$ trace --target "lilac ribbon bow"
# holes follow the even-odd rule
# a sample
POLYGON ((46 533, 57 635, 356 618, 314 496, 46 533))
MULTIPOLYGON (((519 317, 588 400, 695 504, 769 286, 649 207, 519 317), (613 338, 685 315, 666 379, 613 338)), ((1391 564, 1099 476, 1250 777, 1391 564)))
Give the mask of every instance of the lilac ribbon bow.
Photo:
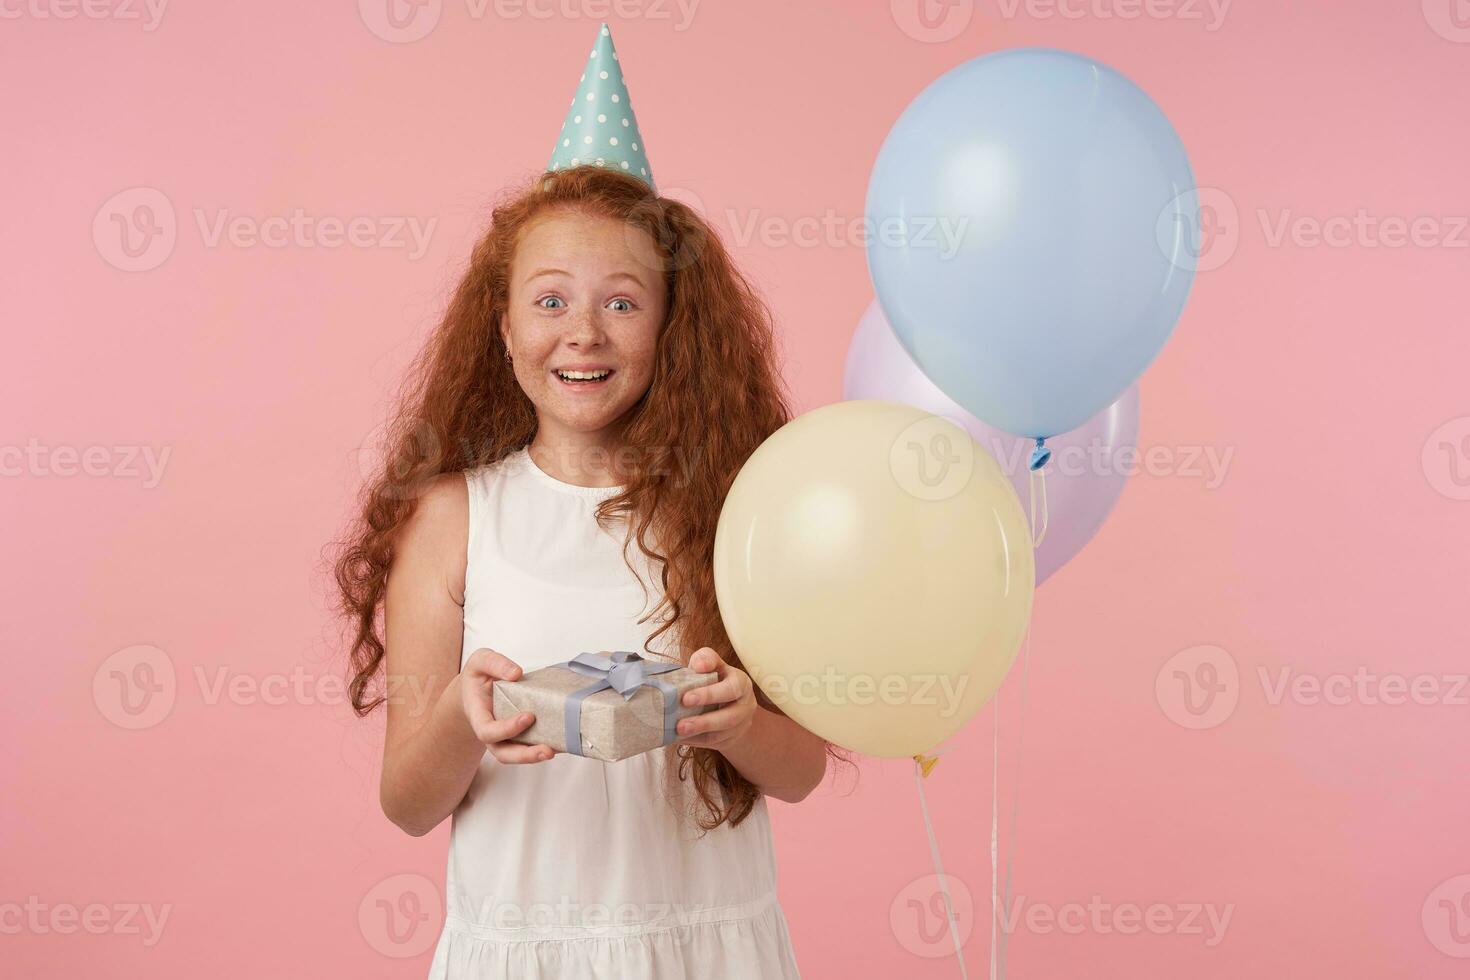
POLYGON ((675 738, 677 718, 677 691, 672 685, 653 676, 677 669, 680 665, 673 663, 654 663, 631 651, 615 651, 609 656, 585 652, 559 665, 585 676, 596 678, 596 682, 568 695, 565 708, 565 731, 567 752, 584 756, 581 740, 581 706, 587 697, 608 689, 616 691, 629 702, 641 687, 650 686, 661 690, 664 698, 663 744, 670 744, 675 738))

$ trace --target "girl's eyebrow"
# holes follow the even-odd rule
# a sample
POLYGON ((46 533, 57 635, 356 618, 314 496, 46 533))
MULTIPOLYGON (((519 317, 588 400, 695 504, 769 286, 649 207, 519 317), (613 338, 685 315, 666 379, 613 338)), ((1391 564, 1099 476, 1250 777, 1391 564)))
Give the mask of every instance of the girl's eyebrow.
MULTIPOLYGON (((545 268, 537 271, 528 276, 525 281, 528 282, 544 276, 558 275, 569 276, 567 271, 555 268, 545 268)), ((627 272, 620 271, 609 275, 605 281, 611 281, 617 279, 627 279, 646 289, 646 284, 636 276, 627 272)))

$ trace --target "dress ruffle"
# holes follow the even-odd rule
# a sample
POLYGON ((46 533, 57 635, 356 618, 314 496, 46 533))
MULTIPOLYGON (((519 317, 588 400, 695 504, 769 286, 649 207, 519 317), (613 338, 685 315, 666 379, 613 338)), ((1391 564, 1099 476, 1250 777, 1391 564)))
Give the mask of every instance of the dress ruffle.
POLYGON ((428 980, 576 980, 596 978, 630 980, 799 980, 785 917, 773 893, 765 899, 742 906, 708 910, 655 923, 593 929, 506 929, 485 926, 452 914, 447 917, 431 966, 428 980))

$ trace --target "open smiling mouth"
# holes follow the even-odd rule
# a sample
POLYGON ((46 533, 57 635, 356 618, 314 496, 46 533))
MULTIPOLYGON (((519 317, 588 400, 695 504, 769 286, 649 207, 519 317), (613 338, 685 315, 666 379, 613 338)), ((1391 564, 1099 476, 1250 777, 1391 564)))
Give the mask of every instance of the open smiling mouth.
POLYGON ((588 389, 597 389, 605 386, 615 371, 603 368, 586 371, 556 370, 552 372, 559 380, 562 385, 569 388, 588 389))

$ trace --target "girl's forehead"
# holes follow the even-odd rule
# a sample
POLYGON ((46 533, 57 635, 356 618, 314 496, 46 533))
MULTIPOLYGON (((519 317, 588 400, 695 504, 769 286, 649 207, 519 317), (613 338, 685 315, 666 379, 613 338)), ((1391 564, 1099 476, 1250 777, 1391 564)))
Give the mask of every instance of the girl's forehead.
POLYGON ((652 272, 658 266, 658 253, 651 235, 640 227, 617 218, 563 210, 536 215, 520 232, 512 260, 513 273, 517 276, 530 275, 545 267, 553 267, 574 273, 580 270, 592 273, 630 271, 644 279, 640 272, 652 272))
POLYGON ((530 239, 551 240, 588 237, 622 237, 631 232, 642 231, 635 226, 614 216, 599 214, 577 209, 559 207, 542 210, 527 221, 521 232, 521 241, 530 239))

